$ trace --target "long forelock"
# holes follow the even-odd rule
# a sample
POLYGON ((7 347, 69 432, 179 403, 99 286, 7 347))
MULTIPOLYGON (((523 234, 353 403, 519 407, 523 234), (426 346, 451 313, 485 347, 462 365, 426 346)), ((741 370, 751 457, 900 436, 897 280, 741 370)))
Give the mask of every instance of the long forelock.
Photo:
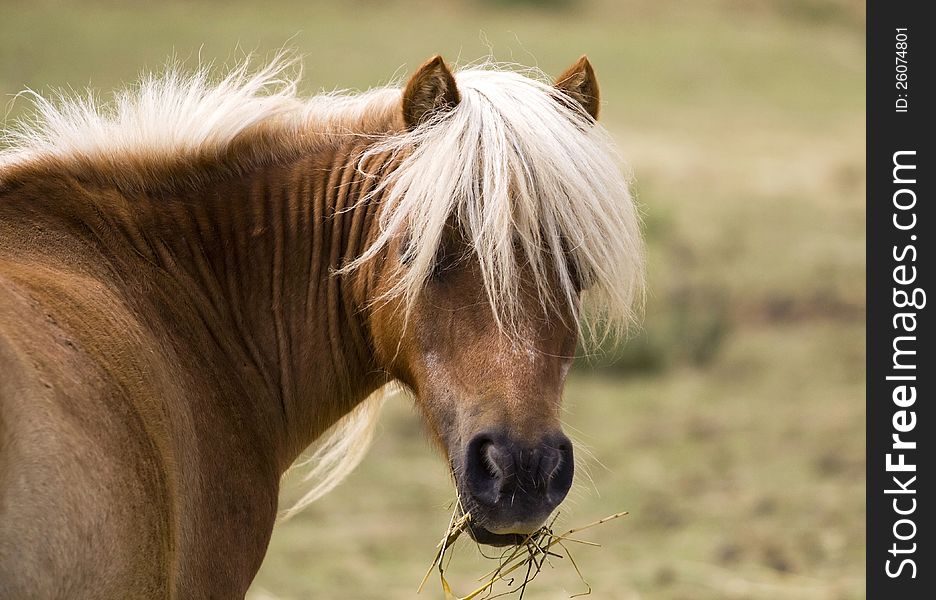
POLYGON ((606 131, 575 103, 538 73, 522 74, 489 64, 456 72, 461 102, 410 131, 393 135, 374 145, 365 156, 387 153, 400 154, 400 166, 382 180, 373 194, 380 197, 380 230, 374 242, 348 269, 360 266, 381 252, 396 238, 405 236, 411 252, 406 267, 385 297, 405 296, 409 307, 422 290, 431 272, 447 223, 455 221, 478 259, 488 300, 501 326, 510 332, 526 310, 520 287, 521 271, 531 271, 542 307, 577 306, 580 278, 585 281, 584 310, 593 331, 620 331, 633 321, 643 300, 643 257, 639 217, 630 190, 629 180, 606 131))

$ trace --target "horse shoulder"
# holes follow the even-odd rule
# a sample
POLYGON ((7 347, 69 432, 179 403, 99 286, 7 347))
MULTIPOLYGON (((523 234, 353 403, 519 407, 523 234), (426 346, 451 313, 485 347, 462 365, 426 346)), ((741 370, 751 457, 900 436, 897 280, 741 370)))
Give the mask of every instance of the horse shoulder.
POLYGON ((153 424, 127 396, 141 391, 128 389, 106 357, 120 355, 120 349, 83 334, 107 324, 101 313, 113 309, 105 295, 94 291, 95 286, 71 273, 42 266, 0 261, 0 546, 0 597, 121 597, 129 588, 139 592, 139 597, 167 597, 172 558, 169 473, 151 435, 153 424))

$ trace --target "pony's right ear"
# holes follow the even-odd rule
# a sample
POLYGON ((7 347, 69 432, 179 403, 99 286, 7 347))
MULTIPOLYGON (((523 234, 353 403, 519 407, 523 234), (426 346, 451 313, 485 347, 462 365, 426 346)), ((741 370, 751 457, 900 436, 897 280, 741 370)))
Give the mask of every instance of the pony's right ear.
POLYGON ((402 98, 402 107, 404 122, 408 128, 413 129, 434 114, 454 108, 460 100, 454 77, 441 56, 436 55, 421 66, 409 80, 404 90, 402 98))

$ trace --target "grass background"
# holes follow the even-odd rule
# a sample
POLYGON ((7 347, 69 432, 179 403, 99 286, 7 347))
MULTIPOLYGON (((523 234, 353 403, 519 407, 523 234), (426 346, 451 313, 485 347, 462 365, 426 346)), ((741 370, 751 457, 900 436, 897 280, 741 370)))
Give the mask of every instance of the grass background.
MULTIPOLYGON (((248 50, 265 54, 287 45, 304 53, 305 90, 370 87, 406 73, 435 52, 464 63, 489 55, 558 73, 584 52, 597 69, 605 103, 602 117, 634 169, 649 244, 651 293, 645 327, 624 348, 606 348, 581 363, 568 383, 566 419, 579 441, 592 449, 591 481, 581 475, 559 523, 580 524, 622 509, 632 514, 591 534, 603 549, 582 548, 576 555, 598 599, 850 599, 864 596, 864 4, 855 0, 574 1, 436 0, 431 2, 201 1, 0 1, 0 115, 12 120, 28 112, 28 101, 12 96, 26 86, 42 92, 64 87, 110 90, 164 64, 168 56, 230 64, 248 50)), ((402 399, 387 406, 373 451, 357 472, 335 492, 274 532, 271 548, 248 598, 411 599, 447 521, 452 489, 442 462, 429 447, 413 408, 402 399)), ((583 589, 571 568, 560 561, 529 588, 526 599, 560 599, 583 589)), ((468 590, 474 576, 488 569, 473 547, 464 546, 452 571, 457 590, 468 590)), ((287 480, 284 503, 298 493, 287 480)), ((432 585, 422 597, 442 597, 432 585)))

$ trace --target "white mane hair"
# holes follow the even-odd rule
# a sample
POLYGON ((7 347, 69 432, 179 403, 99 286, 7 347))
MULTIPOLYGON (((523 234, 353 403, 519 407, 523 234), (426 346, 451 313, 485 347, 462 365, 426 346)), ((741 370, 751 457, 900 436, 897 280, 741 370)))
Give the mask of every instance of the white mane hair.
MULTIPOLYGON (((49 159, 92 165, 102 169, 125 170, 127 166, 191 159, 196 156, 222 152, 243 136, 255 133, 272 133, 285 143, 294 140, 299 144, 311 137, 362 133, 371 123, 382 121, 400 97, 399 89, 390 86, 359 93, 327 92, 305 99, 298 97, 299 70, 294 68, 295 62, 282 53, 262 68, 253 72, 249 56, 218 80, 210 64, 191 71, 172 61, 161 73, 145 73, 136 84, 117 91, 109 101, 101 101, 91 89, 83 96, 57 91, 46 97, 30 89, 20 93, 33 101, 33 113, 0 132, 0 168, 49 159)), ((141 178, 152 174, 141 168, 141 178)))
POLYGON ((402 164, 382 180, 374 194, 381 194, 380 232, 374 244, 345 269, 353 269, 372 259, 396 237, 408 240, 404 256, 407 267, 387 296, 404 295, 411 304, 431 273, 447 224, 454 219, 480 264, 488 300, 501 325, 511 333, 522 311, 519 285, 521 269, 528 264, 544 308, 554 305, 578 306, 576 278, 585 284, 584 302, 591 326, 619 331, 631 323, 643 300, 643 250, 640 221, 626 176, 607 132, 575 102, 536 71, 526 76, 491 63, 458 71, 455 78, 461 101, 451 110, 443 111, 412 130, 391 136, 374 145, 363 157, 388 152, 401 154, 402 164), (558 281, 550 280, 550 272, 558 276, 558 281))
MULTIPOLYGON (((528 265, 544 308, 557 305, 577 306, 577 277, 585 283, 583 306, 589 323, 604 331, 621 331, 632 321, 643 300, 643 252, 639 219, 627 177, 606 131, 539 71, 514 72, 509 66, 487 63, 459 70, 455 75, 461 102, 410 130, 373 131, 373 126, 401 110, 401 89, 393 85, 358 94, 329 93, 302 100, 297 95, 297 78, 283 75, 289 64, 279 59, 253 75, 245 63, 214 83, 207 68, 188 75, 178 66, 159 76, 148 76, 104 105, 91 95, 73 100, 62 96, 48 100, 34 93, 35 116, 2 134, 0 147, 0 184, 8 167, 48 158, 108 166, 143 165, 139 178, 147 176, 146 163, 221 152, 252 131, 274 132, 281 139, 381 133, 360 164, 373 154, 395 153, 401 164, 378 184, 382 199, 377 240, 345 271, 357 268, 380 253, 396 236, 408 236, 407 268, 390 294, 413 300, 429 276, 446 227, 454 218, 480 265, 488 301, 504 329, 511 331, 521 313, 519 274, 528 265)), ((291 516, 335 487, 360 462, 368 448, 383 399, 396 388, 391 383, 366 400, 319 438, 302 464, 311 466, 304 479, 311 487, 283 517, 291 516)))

